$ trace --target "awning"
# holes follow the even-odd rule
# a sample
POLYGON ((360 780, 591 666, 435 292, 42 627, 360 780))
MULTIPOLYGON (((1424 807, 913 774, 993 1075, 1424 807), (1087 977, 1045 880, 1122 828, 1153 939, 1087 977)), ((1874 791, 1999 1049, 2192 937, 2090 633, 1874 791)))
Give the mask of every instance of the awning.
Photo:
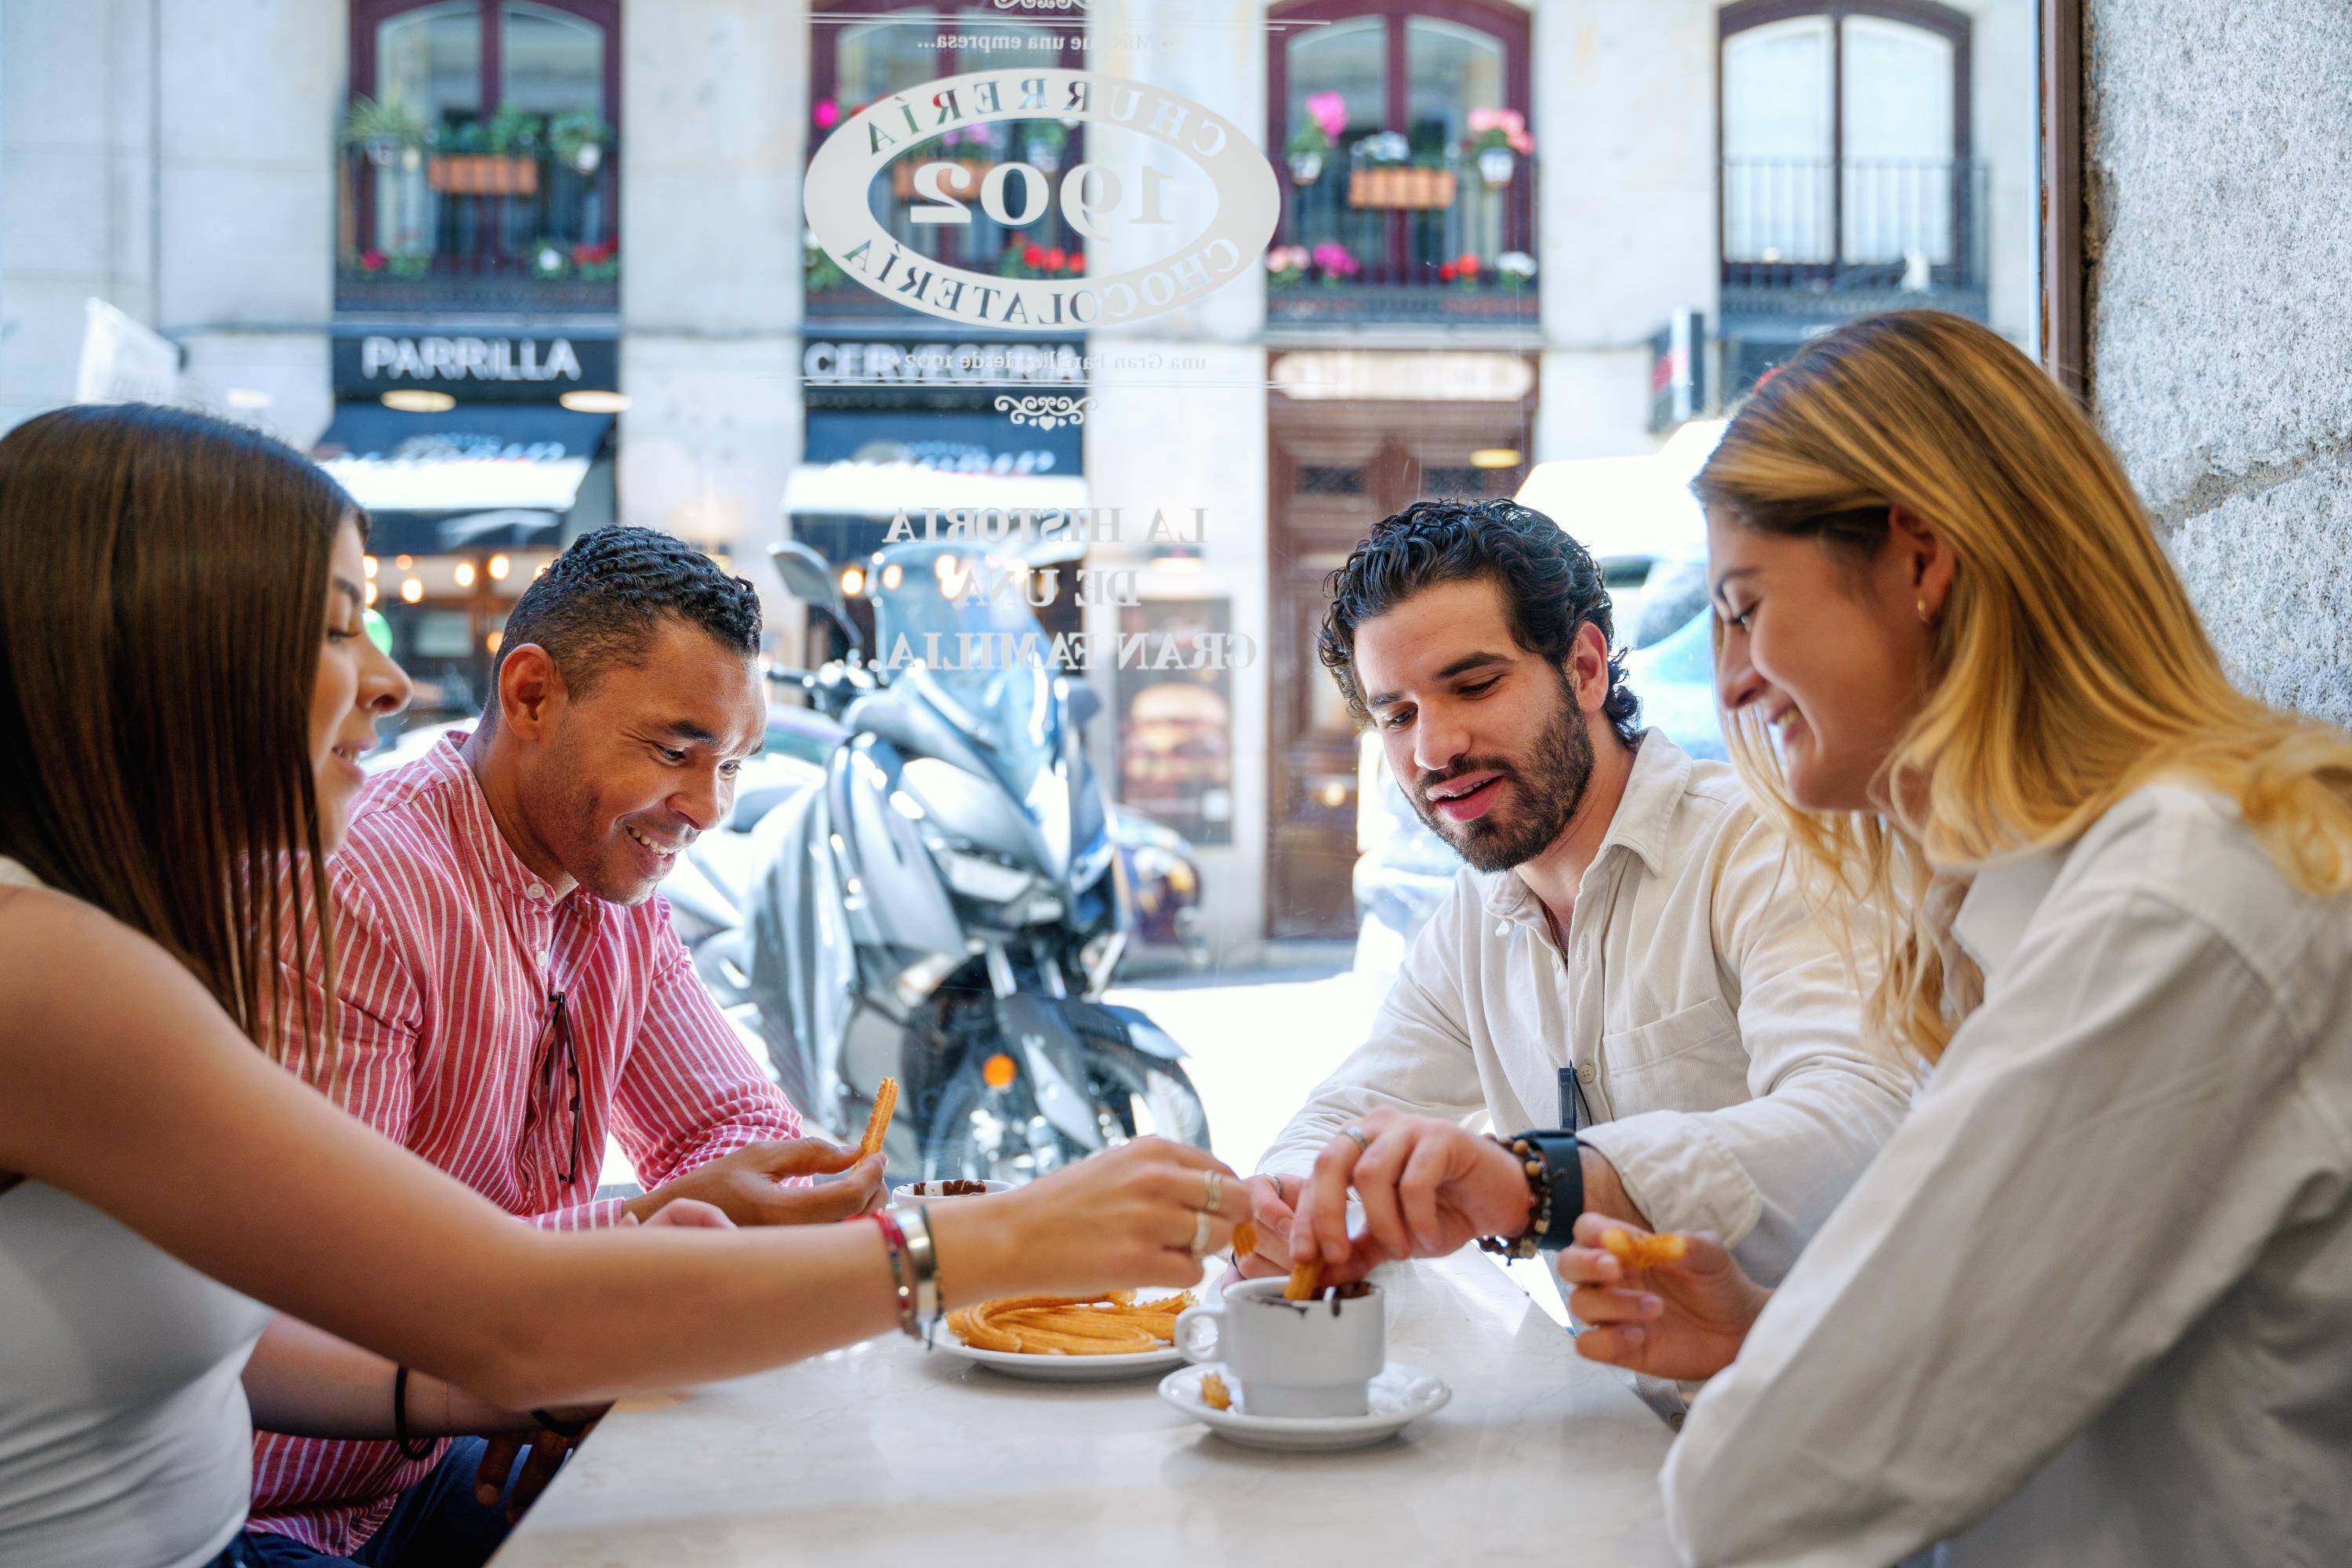
POLYGON ((789 479, 783 507, 796 520, 821 517, 890 517, 902 510, 980 509, 1054 510, 1086 507, 1082 430, 1066 422, 1050 431, 1013 424, 1003 414, 884 410, 813 410, 808 414, 805 458, 789 479))
POLYGON ((341 404, 312 454, 360 505, 374 514, 562 514, 570 510, 613 423, 612 416, 541 405, 462 404, 437 414, 402 413, 374 402, 341 404))

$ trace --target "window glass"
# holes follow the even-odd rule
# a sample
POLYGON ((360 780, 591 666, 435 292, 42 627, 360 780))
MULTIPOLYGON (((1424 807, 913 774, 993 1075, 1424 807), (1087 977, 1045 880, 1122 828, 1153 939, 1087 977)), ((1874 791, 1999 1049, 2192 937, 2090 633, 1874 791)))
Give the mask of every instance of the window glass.
POLYGON ((1726 260, 1817 263, 1831 258, 1832 238, 1828 215, 1833 150, 1831 22, 1825 16, 1797 17, 1741 31, 1726 39, 1723 49, 1724 239, 1726 260))
POLYGON ((604 29, 585 18, 548 6, 508 0, 501 13, 501 106, 544 116, 580 111, 604 112, 604 29))

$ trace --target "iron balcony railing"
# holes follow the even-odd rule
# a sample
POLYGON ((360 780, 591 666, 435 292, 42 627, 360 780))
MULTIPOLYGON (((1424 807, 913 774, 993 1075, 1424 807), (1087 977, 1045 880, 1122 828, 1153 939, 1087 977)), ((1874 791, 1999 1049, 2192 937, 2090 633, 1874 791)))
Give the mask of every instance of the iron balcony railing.
POLYGON ((1268 260, 1268 321, 1274 324, 1361 323, 1533 325, 1538 300, 1533 220, 1537 161, 1517 153, 1451 154, 1411 163, 1371 163, 1335 152, 1322 158, 1287 160, 1283 222, 1268 260))
POLYGON ((1987 167, 1979 162, 1948 159, 1844 160, 1742 158, 1722 162, 1722 267, 1728 310, 1734 297, 1927 294, 1960 298, 1982 297, 1987 283, 1987 167))
POLYGON ((620 262, 617 237, 618 156, 609 144, 566 161, 545 149, 490 153, 382 144, 348 146, 339 157, 338 309, 348 310, 503 310, 604 313, 617 311, 620 262))

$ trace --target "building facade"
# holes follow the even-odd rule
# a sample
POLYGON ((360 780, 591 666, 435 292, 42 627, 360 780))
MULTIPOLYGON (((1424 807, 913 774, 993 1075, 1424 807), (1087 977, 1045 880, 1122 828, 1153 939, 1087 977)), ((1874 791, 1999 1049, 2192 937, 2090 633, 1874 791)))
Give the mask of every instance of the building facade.
MULTIPOLYGON (((608 517, 664 527, 721 555, 774 595, 780 658, 808 647, 765 557, 787 537, 857 568, 903 512, 1081 515, 1065 553, 1117 590, 1045 606, 1051 626, 1234 640, 1249 656, 1202 669, 1090 668, 1107 712, 1091 741, 1123 798, 1182 827, 1199 849, 1207 930, 1231 963, 1271 940, 1349 934, 1360 792, 1355 738, 1313 648, 1324 579, 1372 521, 1423 495, 1511 495, 1537 462, 1654 451, 1680 418, 1717 409, 1809 334, 1862 311, 1913 302, 1964 310, 2031 347, 2036 322, 2034 5, 2023 0, 13 0, 0 14, 0 201, 42 219, 0 228, 0 425, 106 388, 136 356, 92 324, 96 299, 177 349, 180 394, 266 425, 323 458, 379 513, 377 599, 450 711, 477 701, 506 603, 562 541, 608 517), (969 327, 893 302, 812 242, 803 176, 827 137, 872 102, 1011 60, 1148 82, 1258 137, 1281 194, 1270 245, 1219 286, 1134 324, 1045 331, 969 327)), ((912 252, 1023 281, 1106 274, 1167 250, 1150 220, 1192 220, 1184 171, 1138 139, 1044 115, 935 142, 874 188, 877 217, 912 252), (1111 171, 1129 201, 1165 187, 1169 210, 1111 225, 1055 194, 1087 164, 1111 171)))

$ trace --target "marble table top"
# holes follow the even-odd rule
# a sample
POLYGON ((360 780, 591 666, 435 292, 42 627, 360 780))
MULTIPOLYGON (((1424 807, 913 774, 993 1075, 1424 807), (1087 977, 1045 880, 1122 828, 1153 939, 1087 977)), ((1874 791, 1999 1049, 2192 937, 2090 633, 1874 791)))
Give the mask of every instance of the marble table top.
POLYGON ((495 1560, 492 1568, 667 1568, 674 1564, 1019 1564, 1025 1568, 1136 1568, 1166 1563, 1434 1563, 1527 1551, 1583 1568, 1670 1568, 1656 1479, 1673 1434, 1618 1373, 1579 1359, 1561 1327, 1474 1250, 1388 1269, 1390 1358, 1423 1368, 1452 1384, 1452 1403, 1382 1446, 1346 1454, 1275 1454, 1235 1447, 1160 1401, 1156 1375, 1109 1384, 1056 1384, 1013 1379, 893 1335, 787 1368, 616 1408, 574 1457, 495 1560))

